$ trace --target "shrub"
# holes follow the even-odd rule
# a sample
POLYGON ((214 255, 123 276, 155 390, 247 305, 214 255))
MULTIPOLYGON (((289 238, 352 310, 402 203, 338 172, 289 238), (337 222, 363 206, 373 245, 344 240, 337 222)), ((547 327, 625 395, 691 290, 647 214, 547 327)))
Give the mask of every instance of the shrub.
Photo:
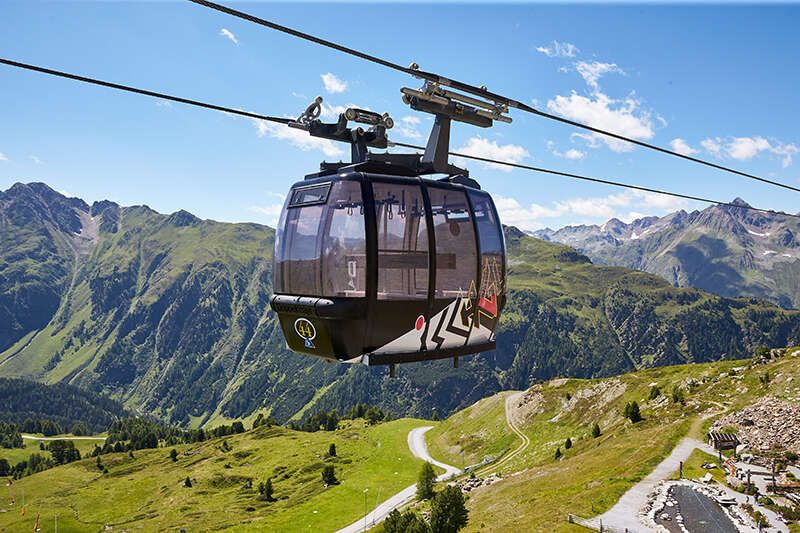
POLYGON ((623 413, 625 417, 629 419, 633 423, 637 423, 642 420, 639 406, 636 401, 632 401, 627 403, 624 409, 623 413))
POLYGON ((176 450, 175 448, 171 449, 169 454, 170 458, 173 462, 176 462, 178 458, 178 454, 176 450))
POLYGON ((562 453, 559 446, 558 448, 557 446, 556 452, 555 450, 554 458, 557 460, 561 458, 563 454, 562 453))
POLYGON ((672 390, 671 397, 673 403, 680 403, 681 405, 685 405, 685 396, 683 390, 678 385, 674 385, 672 390))
POLYGON ((651 387, 648 396, 648 400, 652 401, 653 400, 657 398, 661 395, 660 387, 657 385, 651 387))
POLYGON ((601 435, 601 431, 599 425, 600 424, 595 423, 592 428, 592 429, 591 433, 593 438, 597 438, 601 435))
POLYGON ((329 447, 328 454, 331 457, 336 457, 337 455, 336 447, 334 443, 331 443, 329 447))
POLYGON ((570 449, 572 446, 572 442, 570 437, 568 437, 565 442, 565 449, 570 449))

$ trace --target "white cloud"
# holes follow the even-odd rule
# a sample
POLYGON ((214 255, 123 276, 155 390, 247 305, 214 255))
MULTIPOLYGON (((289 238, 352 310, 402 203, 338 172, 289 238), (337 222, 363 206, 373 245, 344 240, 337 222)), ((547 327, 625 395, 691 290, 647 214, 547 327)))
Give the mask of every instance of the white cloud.
POLYGON ((0 161, 8 161, 8 159, 1 151, 0 154, 0 161))
POLYGON ((323 82, 326 92, 333 94, 338 93, 342 93, 346 91, 348 86, 347 82, 340 79, 332 73, 328 72, 329 73, 321 74, 321 78, 323 82))
POLYGON ((674 151, 680 154, 690 156, 698 153, 700 151, 691 147, 684 139, 680 138, 676 138, 670 141, 670 145, 674 151))
POLYGON ((167 108, 171 108, 173 107, 170 101, 159 99, 155 101, 155 105, 159 107, 167 108))
POLYGON ((537 51, 544 54, 549 57, 567 57, 571 58, 576 56, 579 50, 573 43, 553 41, 552 45, 548 46, 540 46, 536 48, 537 51))
POLYGON ((764 151, 781 157, 781 164, 784 169, 792 164, 794 154, 800 154, 800 147, 791 143, 787 143, 774 139, 767 139, 760 136, 753 137, 705 138, 700 144, 710 154, 720 158, 727 157, 737 160, 743 161, 752 159, 764 151))
POLYGON ((293 97, 300 98, 298 99, 308 100, 308 98, 305 94, 299 93, 295 91, 292 91, 291 93, 293 97))
POLYGON ((572 148, 563 153, 563 157, 572 160, 579 160, 584 158, 586 154, 585 152, 572 148))
MULTIPOLYGON (((491 141, 478 136, 470 138, 466 144, 456 150, 456 152, 468 155, 512 163, 518 163, 530 155, 526 149, 520 146, 512 144, 500 145, 495 141, 491 141)), ((484 166, 508 172, 512 171, 512 167, 491 163, 480 163, 484 166)))
POLYGON ((423 138, 423 134, 419 131, 418 127, 422 120, 415 116, 404 116, 396 123, 396 127, 399 134, 407 138, 415 140, 419 140, 423 138))
POLYGON ((592 62, 586 62, 582 61, 575 64, 576 70, 588 85, 595 91, 599 91, 599 80, 604 74, 613 73, 625 74, 624 71, 615 64, 611 63, 606 63, 594 61, 592 62))
POLYGON ((343 155, 344 151, 331 140, 311 136, 306 131, 288 127, 284 125, 253 119, 257 132, 260 137, 267 136, 280 140, 289 142, 292 145, 302 150, 307 151, 318 150, 323 152, 325 156, 334 157, 343 155))
POLYGON ((596 222, 603 222, 614 217, 628 223, 645 215, 640 211, 630 209, 634 206, 645 211, 666 213, 686 208, 688 204, 687 200, 641 191, 630 191, 601 197, 573 198, 555 202, 549 207, 533 203, 524 207, 517 199, 495 195, 494 198, 502 223, 516 226, 521 229, 532 231, 546 226, 541 220, 574 217, 573 223, 590 220, 596 222))
POLYGON ((709 153, 716 156, 720 156, 722 151, 722 145, 718 141, 713 139, 707 138, 700 142, 701 146, 709 153))
POLYGON ((260 214, 264 217, 267 224, 274 227, 277 225, 279 218, 285 199, 285 195, 271 191, 267 191, 266 194, 269 197, 280 199, 280 203, 277 203, 265 205, 253 205, 248 207, 249 211, 260 214))
MULTIPOLYGON (((654 129, 650 112, 642 109, 638 100, 631 96, 621 100, 613 99, 599 91, 587 97, 580 95, 573 91, 569 96, 558 95, 547 103, 548 110, 571 120, 602 129, 631 138, 643 140, 650 140, 654 135, 654 129)), ((595 148, 599 146, 598 141, 602 141, 612 150, 616 152, 627 152, 633 150, 633 144, 603 135, 602 134, 574 134, 574 137, 586 140, 590 147, 595 148)))
POLYGON ((222 28, 219 33, 219 35, 225 37, 238 46, 239 42, 239 41, 235 35, 229 30, 225 28, 222 28))
POLYGON ((45 163, 41 160, 41 159, 34 155, 27 156, 33 163, 37 165, 41 165, 45 163))
POLYGON ((566 150, 568 151, 562 152, 556 148, 556 144, 552 141, 548 141, 547 144, 548 150, 554 155, 558 157, 565 158, 571 160, 579 160, 583 159, 586 155, 586 153, 580 150, 573 148, 566 150))

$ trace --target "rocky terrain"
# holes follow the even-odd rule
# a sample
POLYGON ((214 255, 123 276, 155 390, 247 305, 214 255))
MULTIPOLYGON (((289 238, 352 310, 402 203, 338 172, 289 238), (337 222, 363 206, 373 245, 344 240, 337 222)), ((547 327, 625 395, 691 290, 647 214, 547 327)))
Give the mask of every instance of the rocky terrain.
MULTIPOLYGON (((730 206, 713 206, 700 211, 680 211, 661 217, 644 217, 627 224, 614 218, 602 225, 569 226, 556 231, 548 229, 532 233, 540 238, 573 246, 599 264, 622 266, 657 274, 677 287, 696 287, 725 296, 747 295, 766 299, 785 308, 800 308, 800 218, 761 212, 730 206)), ((731 203, 744 207, 749 205, 738 197, 731 203)))
POLYGON ((734 427, 741 442, 751 448, 764 451, 776 447, 800 453, 800 402, 800 388, 797 388, 798 397, 796 402, 787 402, 768 396, 760 399, 753 404, 741 410, 726 416, 716 421, 712 427, 711 431, 720 431, 727 427, 734 427))

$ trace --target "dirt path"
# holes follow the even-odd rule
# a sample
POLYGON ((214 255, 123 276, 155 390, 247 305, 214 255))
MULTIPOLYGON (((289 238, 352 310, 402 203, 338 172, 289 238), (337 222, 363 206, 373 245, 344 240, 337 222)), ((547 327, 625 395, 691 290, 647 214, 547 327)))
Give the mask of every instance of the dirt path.
POLYGON ((520 430, 513 418, 513 402, 519 399, 523 394, 523 392, 516 392, 505 398, 505 408, 506 422, 513 432, 521 439, 521 443, 516 449, 502 457, 499 461, 492 463, 479 469, 475 472, 477 476, 487 475, 491 472, 496 471, 502 466, 507 464, 516 457, 526 450, 530 443, 530 439, 520 430))

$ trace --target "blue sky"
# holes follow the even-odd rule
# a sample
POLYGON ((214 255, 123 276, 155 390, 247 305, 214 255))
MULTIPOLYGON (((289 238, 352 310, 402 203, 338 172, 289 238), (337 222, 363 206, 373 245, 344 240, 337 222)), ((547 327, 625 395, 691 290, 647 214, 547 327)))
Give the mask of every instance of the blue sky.
MULTIPOLYGON (((800 48, 800 6, 676 5, 400 4, 245 3, 231 4, 244 10, 406 64, 416 61, 425 69, 488 88, 565 116, 800 186, 800 146, 797 53, 800 48)), ((0 66, 0 190, 18 181, 44 181, 59 190, 91 201, 108 198, 126 205, 145 204, 164 213, 184 208, 206 219, 274 223, 282 195, 290 184, 316 169, 321 160, 347 157, 347 147, 312 139, 285 128, 259 125, 251 120, 122 93, 0 66)), ((400 100, 399 88, 420 83, 401 74, 184 2, 23 2, 0 0, 0 56, 265 114, 296 115, 318 94, 324 97, 331 120, 337 109, 352 104, 391 114, 398 125, 390 133, 394 140, 424 144, 430 119, 407 109, 400 100)), ((728 200, 740 195, 754 205, 796 212, 800 195, 662 155, 584 135, 577 129, 513 111, 514 122, 487 130, 456 124, 451 147, 461 151, 728 200)), ((495 196, 504 221, 529 229, 592 222, 703 207, 699 204, 515 170, 510 172, 469 162, 471 173, 495 196)))

